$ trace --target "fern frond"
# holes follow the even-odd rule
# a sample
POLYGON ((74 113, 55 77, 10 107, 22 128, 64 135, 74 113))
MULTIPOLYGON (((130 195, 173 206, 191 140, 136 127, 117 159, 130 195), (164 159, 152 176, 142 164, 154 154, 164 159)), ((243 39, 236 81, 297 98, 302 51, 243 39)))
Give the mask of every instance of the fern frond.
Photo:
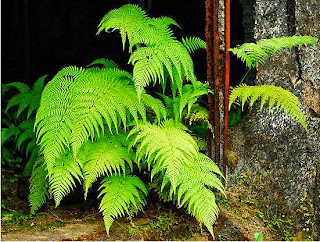
POLYGON ((295 46, 301 47, 304 45, 314 45, 318 40, 317 38, 309 36, 294 36, 290 37, 281 37, 269 39, 263 39, 259 41, 255 44, 256 43, 246 43, 240 46, 234 48, 228 49, 235 55, 244 62, 249 69, 256 67, 259 64, 264 64, 267 58, 271 55, 275 55, 284 49, 289 48, 290 50, 295 46))
MULTIPOLYGON (((107 125, 110 132, 117 131, 121 123, 126 127, 127 122, 133 119, 136 123, 141 117, 144 121, 146 118, 145 106, 149 106, 154 110, 156 114, 161 115, 164 114, 164 107, 160 102, 155 100, 152 102, 152 97, 144 93, 142 95, 142 102, 139 103, 137 95, 132 82, 131 75, 124 71, 117 69, 93 68, 85 69, 74 67, 67 67, 58 73, 47 85, 43 93, 41 104, 36 117, 35 126, 37 130, 37 136, 50 172, 50 167, 59 156, 71 148, 76 156, 80 148, 89 138, 93 139, 100 136, 99 135, 107 125), (148 105, 143 102, 148 101, 148 105)), ((161 119, 160 115, 156 118, 161 119)))
POLYGON ((29 88, 26 84, 18 82, 11 83, 4 85, 6 89, 13 87, 17 89, 20 92, 10 99, 5 110, 6 113, 10 108, 14 106, 18 106, 17 117, 19 117, 23 111, 28 107, 27 118, 31 117, 32 112, 33 112, 39 108, 42 91, 44 86, 44 82, 47 75, 44 76, 40 77, 35 83, 32 89, 29 88))
POLYGON ((10 124, 9 127, 5 128, 2 128, 1 131, 1 146, 7 141, 11 139, 13 136, 16 140, 16 138, 19 134, 20 133, 20 129, 14 125, 12 124, 10 124))
POLYGON ((193 69, 193 63, 188 51, 187 46, 191 51, 203 47, 203 42, 196 38, 185 39, 186 46, 174 38, 170 25, 178 25, 174 20, 168 17, 152 18, 148 17, 145 11, 136 5, 128 4, 113 10, 106 14, 100 23, 98 33, 103 30, 107 31, 110 29, 115 30, 119 30, 122 38, 123 48, 125 47, 126 40, 129 39, 129 52, 132 54, 128 62, 134 65, 133 76, 139 99, 144 88, 151 82, 164 84, 167 80, 166 72, 170 76, 171 82, 175 84, 181 93, 182 89, 183 77, 185 76, 187 80, 192 82, 196 80, 193 69), (137 49, 132 53, 133 46, 137 49), (178 75, 173 74, 174 70, 178 75))
POLYGON ((76 180, 81 183, 82 174, 81 169, 78 162, 74 159, 70 153, 69 154, 63 155, 56 159, 53 165, 50 170, 48 170, 49 187, 52 192, 54 199, 56 208, 60 204, 61 200, 73 190, 76 185, 76 180))
POLYGON ((176 85, 180 93, 182 93, 183 76, 186 76, 186 80, 194 82, 197 81, 193 71, 193 62, 186 48, 178 41, 171 41, 171 43, 161 45, 146 47, 142 47, 133 52, 129 60, 129 64, 134 65, 133 74, 136 89, 139 97, 143 91, 146 86, 152 82, 155 83, 162 83, 166 82, 166 73, 168 73, 171 81, 173 83, 176 85), (172 74, 176 70, 177 75, 172 74))
POLYGON ((117 68, 119 68, 118 64, 111 60, 110 60, 103 58, 99 58, 101 59, 97 59, 92 62, 88 65, 87 66, 87 67, 91 67, 97 65, 101 65, 105 68, 119 69, 117 68))
POLYGON ((306 118, 302 110, 303 107, 296 96, 292 93, 280 87, 269 85, 253 86, 249 86, 242 84, 232 90, 229 99, 229 110, 232 104, 236 102, 237 99, 239 99, 242 108, 247 101, 252 106, 259 98, 261 102, 260 107, 260 111, 268 100, 269 102, 269 112, 274 105, 276 105, 277 112, 278 111, 284 110, 285 114, 299 122, 307 131, 306 118))
POLYGON ((177 124, 172 120, 167 120, 158 125, 152 124, 142 124, 134 128, 129 134, 129 137, 135 133, 136 137, 132 145, 137 145, 137 159, 140 160, 145 156, 149 167, 152 165, 157 164, 162 169, 166 169, 166 174, 170 179, 174 189, 177 185, 176 177, 183 168, 194 161, 197 156, 198 150, 196 143, 192 136, 186 132, 187 128, 181 124, 177 124))
POLYGON ((86 199, 88 191, 91 186, 99 177, 107 175, 118 174, 122 173, 125 174, 126 168, 127 163, 132 170, 133 166, 132 161, 134 158, 134 154, 129 152, 127 147, 123 146, 120 139, 126 135, 121 134, 117 135, 102 136, 99 140, 93 142, 89 141, 81 148, 79 152, 78 159, 81 160, 83 173, 84 183, 85 197, 86 199))
POLYGON ((129 214, 129 208, 133 207, 138 210, 142 210, 146 202, 145 198, 148 193, 147 189, 143 182, 137 177, 133 176, 128 176, 115 175, 104 178, 99 189, 101 191, 99 195, 102 199, 99 208, 102 213, 104 219, 105 225, 106 230, 108 234, 111 226, 115 218, 121 217, 125 215, 125 213, 129 214))
POLYGON ((35 214, 35 213, 46 201, 49 196, 49 191, 48 193, 49 185, 47 177, 47 170, 46 170, 44 162, 43 157, 42 157, 37 160, 37 161, 34 166, 30 180, 30 186, 29 201, 31 208, 31 214, 35 214))
POLYGON ((187 49, 189 53, 192 53, 200 49, 206 49, 206 42, 201 39, 198 37, 185 37, 187 38, 182 38, 182 42, 183 44, 187 49))
POLYGON ((209 118, 208 109, 200 106, 198 105, 194 105, 191 110, 189 114, 188 114, 186 118, 189 119, 189 123, 191 126, 191 124, 200 120, 204 121, 209 129, 210 129, 211 133, 214 134, 214 129, 212 125, 209 121, 209 118))

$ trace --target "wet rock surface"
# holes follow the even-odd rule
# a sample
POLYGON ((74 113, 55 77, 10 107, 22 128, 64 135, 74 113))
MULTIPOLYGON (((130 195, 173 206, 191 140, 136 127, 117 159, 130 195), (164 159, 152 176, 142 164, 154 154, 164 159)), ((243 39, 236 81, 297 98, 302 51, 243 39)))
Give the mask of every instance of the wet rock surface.
MULTIPOLYGON (((287 232, 293 236, 301 230, 305 233, 305 238, 314 239, 319 239, 320 224, 319 219, 319 194, 320 186, 319 182, 320 142, 320 118, 319 114, 320 106, 320 42, 314 46, 301 49, 297 48, 283 53, 269 59, 264 66, 259 66, 257 71, 256 84, 268 84, 280 86, 292 92, 297 96, 304 107, 304 112, 307 118, 308 132, 304 130, 302 126, 288 118, 282 113, 277 114, 273 108, 269 114, 267 108, 260 112, 254 107, 248 111, 246 116, 237 127, 231 128, 230 133, 230 148, 235 154, 236 166, 232 175, 236 177, 250 171, 252 189, 257 189, 256 199, 260 199, 262 207, 266 202, 269 218, 283 218, 282 221, 288 221, 292 224, 286 228, 287 232)), ((319 38, 320 28, 320 1, 281 0, 267 1, 257 0, 254 6, 255 12, 254 18, 255 22, 254 33, 255 40, 292 35, 311 35, 319 38)))

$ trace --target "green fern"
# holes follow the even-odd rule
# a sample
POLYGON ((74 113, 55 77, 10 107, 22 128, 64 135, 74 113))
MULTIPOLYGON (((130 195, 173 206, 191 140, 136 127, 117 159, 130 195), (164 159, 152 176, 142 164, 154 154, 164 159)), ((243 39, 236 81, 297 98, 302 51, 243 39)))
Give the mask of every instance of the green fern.
POLYGON ((145 155, 149 170, 151 165, 157 164, 162 169, 166 169, 166 176, 169 177, 174 188, 177 186, 177 176, 182 169, 192 163, 197 156, 198 150, 196 143, 192 136, 186 132, 187 128, 180 123, 176 123, 172 120, 162 121, 161 125, 149 124, 142 124, 133 128, 130 132, 129 136, 136 134, 136 136, 133 145, 139 144, 137 147, 137 160, 140 161, 145 155))
POLYGON ((50 171, 48 169, 48 174, 49 186, 54 198, 56 208, 60 204, 61 200, 67 195, 75 188, 76 184, 76 179, 81 185, 81 178, 83 177, 81 169, 79 163, 74 159, 70 153, 62 156, 56 159, 50 171))
POLYGON ((142 210, 146 202, 145 198, 148 193, 147 189, 143 182, 137 177, 133 176, 128 176, 115 175, 104 178, 99 189, 101 191, 98 197, 102 197, 102 199, 99 208, 102 213, 104 219, 105 225, 106 230, 108 234, 110 229, 111 225, 116 218, 121 217, 125 215, 125 213, 129 214, 129 209, 134 208, 138 210, 142 210))
POLYGON ((99 137, 99 133, 104 131, 106 125, 111 133, 118 132, 121 122, 125 129, 128 122, 133 119, 136 123, 141 118, 146 120, 145 101, 148 101, 147 106, 151 106, 157 115, 165 115, 165 110, 163 104, 158 100, 151 101, 153 97, 143 93, 140 104, 134 88, 130 83, 132 81, 130 73, 117 69, 107 68, 94 68, 86 69, 74 67, 67 67, 58 73, 48 84, 43 92, 41 104, 37 114, 35 124, 37 131, 37 136, 43 153, 48 166, 49 174, 53 163, 60 155, 72 148, 74 155, 76 156, 80 148, 89 138, 99 137))
POLYGON ((118 64, 111 60, 110 60, 103 58, 99 58, 101 59, 97 59, 93 61, 93 62, 86 66, 88 67, 92 67, 93 65, 93 67, 97 65, 101 65, 105 68, 119 69, 119 68, 118 64))
POLYGON ((183 77, 185 76, 187 80, 194 82, 196 78, 193 71, 193 63, 188 51, 194 51, 197 49, 204 48, 205 44, 198 38, 188 38, 182 43, 174 38, 170 25, 178 25, 174 20, 168 17, 152 18, 148 17, 145 11, 136 5, 128 4, 113 10, 106 14, 100 23, 98 33, 104 30, 108 33, 108 29, 119 30, 122 38, 123 47, 124 49, 127 38, 129 42, 129 52, 131 53, 134 46, 137 48, 130 57, 129 62, 134 65, 133 73, 133 77, 138 95, 139 99, 145 87, 151 82, 163 84, 167 82, 167 75, 170 77, 171 81, 178 89, 182 94, 182 89, 183 77))
POLYGON ((85 199, 87 196, 88 190, 95 181, 100 177, 107 175, 118 174, 122 173, 125 174, 126 170, 127 163, 132 170, 133 166, 132 160, 134 160, 134 155, 132 152, 128 152, 127 146, 123 146, 124 140, 126 140, 126 135, 120 134, 116 135, 103 136, 98 140, 93 142, 89 141, 83 146, 79 152, 78 159, 81 160, 84 181, 85 199))
POLYGON ((189 53, 192 53, 200 49, 206 49, 206 42, 201 39, 197 37, 185 37, 187 38, 182 38, 182 42, 183 44, 187 49, 189 53))
POLYGON ((47 177, 47 170, 46 170, 44 162, 43 157, 40 157, 36 162, 34 166, 32 174, 30 180, 30 186, 29 201, 31 208, 31 214, 35 214, 35 213, 46 201, 49 196, 49 185, 47 177))
POLYGON ((229 99, 229 110, 232 104, 236 102, 237 99, 239 99, 242 108, 247 101, 252 106, 257 100, 261 99, 260 111, 268 100, 269 102, 269 112, 274 105, 276 105, 277 112, 278 111, 284 110, 285 113, 296 120, 307 130, 306 118, 302 110, 303 107, 296 96, 290 92, 280 87, 270 85, 254 86, 249 86, 242 84, 232 90, 229 99))
POLYGON ((27 114, 27 118, 29 118, 34 111, 37 110, 40 104, 40 100, 42 92, 44 86, 44 82, 47 75, 40 77, 35 83, 32 89, 29 88, 26 84, 19 82, 15 82, 4 85, 4 89, 8 90, 13 87, 17 89, 20 92, 10 99, 5 110, 6 113, 10 108, 14 106, 18 106, 17 115, 18 118, 24 110, 28 108, 27 114))
POLYGON ((309 36, 293 36, 291 37, 284 37, 268 39, 263 39, 259 41, 255 44, 256 43, 246 43, 240 46, 235 47, 230 49, 231 52, 244 62, 245 62, 247 67, 250 69, 255 67, 259 64, 264 64, 266 60, 270 55, 274 55, 286 48, 292 49, 295 45, 301 47, 309 44, 314 45, 318 40, 317 38, 309 36))

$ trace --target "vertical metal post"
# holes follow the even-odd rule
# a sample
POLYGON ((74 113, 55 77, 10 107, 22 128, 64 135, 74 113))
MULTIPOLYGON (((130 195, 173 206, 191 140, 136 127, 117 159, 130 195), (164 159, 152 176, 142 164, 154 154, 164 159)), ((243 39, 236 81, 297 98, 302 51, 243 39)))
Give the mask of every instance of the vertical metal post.
POLYGON ((228 117, 229 95, 229 91, 230 69, 230 51, 229 53, 230 45, 230 0, 225 0, 225 77, 224 75, 225 81, 225 101, 224 122, 224 133, 223 154, 223 167, 224 175, 226 175, 226 170, 227 158, 228 158, 227 154, 228 136, 227 137, 228 131, 228 117))

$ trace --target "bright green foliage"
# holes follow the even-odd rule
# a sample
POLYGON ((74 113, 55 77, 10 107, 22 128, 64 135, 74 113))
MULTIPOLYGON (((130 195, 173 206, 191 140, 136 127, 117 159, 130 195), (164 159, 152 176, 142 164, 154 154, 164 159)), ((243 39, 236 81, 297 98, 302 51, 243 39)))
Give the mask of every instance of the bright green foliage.
POLYGON ((189 124, 192 125, 192 123, 196 122, 200 120, 203 120, 206 124, 209 129, 210 129, 212 134, 214 134, 214 129, 210 122, 209 123, 209 118, 208 109, 200 106, 198 105, 194 105, 191 109, 190 113, 188 114, 186 118, 189 119, 189 124))
POLYGON ((45 168, 43 158, 39 158, 35 164, 34 167, 30 180, 30 188, 29 201, 31 208, 31 214, 35 214, 35 213, 45 202, 49 195, 48 188, 49 190, 49 185, 47 177, 47 171, 45 168))
POLYGON ((118 64, 111 60, 110 60, 103 58, 99 58, 101 59, 97 59, 93 61, 93 62, 86 66, 88 67, 97 66, 97 65, 101 65, 105 68, 119 69, 119 68, 118 64))
POLYGON ((19 93, 10 99, 7 105, 5 112, 6 112, 11 108, 16 105, 18 106, 17 117, 19 117, 23 111, 27 108, 28 108, 27 117, 28 119, 32 113, 33 112, 39 108, 42 91, 44 86, 44 82, 47 75, 44 76, 40 77, 35 83, 32 89, 29 88, 26 84, 19 82, 15 82, 8 84, 4 85, 6 90, 7 90, 12 87, 18 89, 19 93))
POLYGON ((192 53, 200 49, 206 49, 206 42, 201 39, 197 37, 185 37, 187 38, 182 38, 182 42, 185 47, 186 47, 189 53, 192 53))
POLYGON ((113 222, 116 218, 124 216, 125 212, 129 215, 129 208, 134 208, 141 211, 143 207, 146 203, 145 197, 147 196, 148 192, 146 187, 142 181, 136 176, 130 176, 115 175, 104 178, 99 189, 101 191, 99 195, 102 199, 99 208, 102 213, 104 219, 106 231, 109 235, 109 230, 113 222))
POLYGON ((317 38, 309 36, 294 36, 290 37, 284 37, 268 39, 263 39, 259 41, 255 44, 256 43, 246 43, 240 46, 234 47, 229 50, 233 53, 244 62, 245 62, 247 67, 250 69, 255 67, 259 64, 264 64, 266 60, 270 55, 274 55, 286 48, 292 49, 293 47, 297 46, 301 47, 309 44, 314 45, 318 40, 317 38))
POLYGON ((60 204, 61 200, 73 190, 76 185, 76 180, 81 183, 82 174, 80 166, 78 162, 74 159, 70 153, 68 154, 62 155, 56 160, 51 168, 51 173, 48 173, 49 184, 54 198, 56 207, 60 204))
POLYGON ((296 96, 290 92, 280 87, 269 85, 253 86, 249 86, 242 84, 232 90, 230 95, 229 102, 229 110, 232 104, 236 102, 238 98, 240 102, 239 104, 243 107, 247 101, 252 106, 257 100, 261 100, 260 109, 261 110, 266 102, 269 101, 269 112, 275 104, 277 111, 285 110, 284 111, 287 115, 295 119, 307 130, 306 118, 302 110, 302 105, 296 96))
POLYGON ((167 76, 169 76, 173 86, 182 92, 183 77, 185 76, 187 80, 194 82, 196 78, 193 71, 193 63, 188 51, 192 52, 201 48, 205 48, 204 42, 195 37, 187 39, 182 43, 174 37, 170 25, 179 26, 174 20, 168 17, 151 18, 137 5, 128 4, 116 9, 112 10, 105 15, 100 23, 98 33, 104 30, 108 32, 109 29, 113 30, 119 30, 121 36, 124 50, 126 41, 128 38, 129 46, 129 52, 132 54, 128 62, 134 65, 133 73, 133 77, 139 100, 144 88, 151 82, 165 84, 167 81, 167 76), (136 49, 133 51, 133 46, 136 49))
POLYGON ((179 173, 184 167, 189 165, 197 158, 198 150, 196 143, 192 136, 186 132, 187 128, 180 123, 176 125, 173 120, 162 121, 161 125, 147 124, 142 124, 137 126, 131 131, 129 135, 137 134, 135 139, 133 145, 139 144, 137 147, 137 159, 139 161, 146 156, 149 169, 151 165, 157 164, 161 170, 166 169, 166 176, 169 177, 174 189, 177 185, 177 177, 179 173))
POLYGON ((135 156, 132 151, 128 152, 127 145, 123 146, 127 143, 126 136, 127 135, 121 134, 117 135, 113 135, 103 136, 98 140, 94 142, 88 141, 86 143, 80 150, 78 155, 78 159, 81 160, 82 167, 84 179, 84 183, 85 197, 86 198, 89 189, 94 182, 100 177, 107 175, 118 174, 123 173, 125 176, 127 164, 132 169, 135 156))
POLYGON ((165 115, 163 104, 158 100, 154 100, 150 103, 151 97, 143 92, 142 98, 140 104, 134 88, 130 74, 122 70, 109 68, 94 68, 86 69, 75 67, 68 67, 60 71, 48 84, 43 93, 40 107, 38 111, 35 123, 37 130, 37 134, 48 168, 49 174, 51 174, 51 166, 57 158, 71 147, 75 157, 80 148, 89 138, 93 139, 103 133, 106 125, 111 133, 118 132, 119 125, 122 123, 125 129, 130 120, 146 119, 144 100, 148 100, 148 105, 154 110, 156 114, 165 115))
POLYGON ((182 120, 183 112, 186 106, 187 106, 187 114, 189 115, 191 110, 193 106, 197 101, 199 97, 203 95, 208 94, 209 91, 208 84, 204 84, 198 81, 197 81, 192 84, 187 84, 183 85, 183 91, 181 95, 175 96, 171 98, 163 94, 159 94, 163 99, 165 104, 166 104, 168 110, 168 114, 174 117, 174 120, 178 122, 182 120))

